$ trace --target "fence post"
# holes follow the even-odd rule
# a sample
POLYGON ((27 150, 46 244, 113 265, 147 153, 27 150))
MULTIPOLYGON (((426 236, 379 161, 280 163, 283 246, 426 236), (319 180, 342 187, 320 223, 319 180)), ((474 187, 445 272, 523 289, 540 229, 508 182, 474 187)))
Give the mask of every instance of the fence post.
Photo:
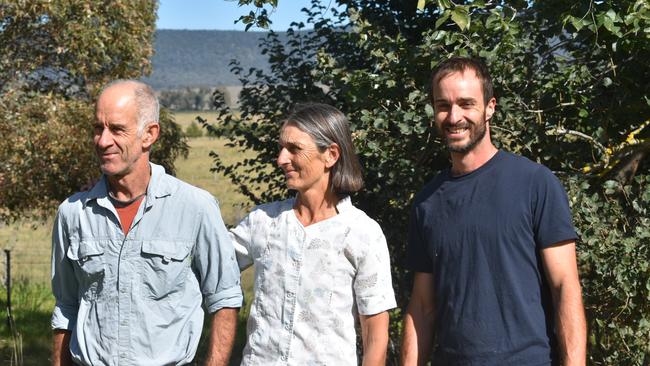
POLYGON ((13 320, 12 315, 11 292, 11 252, 9 249, 5 249, 6 261, 6 275, 7 307, 7 326, 12 330, 13 320))

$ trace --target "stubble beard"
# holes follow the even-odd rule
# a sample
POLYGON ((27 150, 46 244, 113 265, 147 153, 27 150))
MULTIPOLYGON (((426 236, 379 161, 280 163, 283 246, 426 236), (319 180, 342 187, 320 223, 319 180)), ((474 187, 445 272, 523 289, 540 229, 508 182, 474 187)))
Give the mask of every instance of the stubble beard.
MULTIPOLYGON (((453 153, 465 154, 473 150, 484 137, 487 130, 486 126, 487 122, 485 114, 484 113, 482 120, 478 123, 467 122, 469 126, 470 140, 466 144, 462 145, 455 144, 449 141, 445 138, 448 150, 453 153)), ((445 135, 443 130, 441 134, 444 138, 445 135)), ((443 124, 442 129, 446 128, 443 124)))

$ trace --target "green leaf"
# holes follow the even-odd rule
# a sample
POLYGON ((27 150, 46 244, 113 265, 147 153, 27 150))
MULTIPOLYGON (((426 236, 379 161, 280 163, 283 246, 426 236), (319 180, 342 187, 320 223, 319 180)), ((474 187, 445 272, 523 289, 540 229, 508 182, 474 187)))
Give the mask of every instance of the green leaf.
POLYGON ((436 20, 435 24, 435 28, 437 29, 446 22, 449 18, 451 14, 452 13, 448 10, 445 10, 443 14, 436 20))
POLYGON ((426 2, 426 0, 418 0, 417 7, 417 9, 421 11, 424 10, 426 2))
POLYGON ((577 18, 573 16, 569 16, 568 19, 571 24, 576 30, 576 31, 580 31, 583 27, 583 23, 582 23, 581 19, 577 18))
POLYGON ((613 82, 611 78, 607 77, 606 76, 603 80, 603 84, 605 87, 609 87, 613 82))
POLYGON ((431 104, 427 103, 425 106, 425 112, 427 116, 427 117, 432 118, 434 115, 434 110, 431 104))
POLYGON ((438 6, 442 10, 451 8, 452 6, 452 4, 450 0, 437 0, 438 6))
POLYGON ((466 8, 461 7, 457 7, 452 10, 451 17, 452 21, 458 25, 458 26, 461 30, 465 30, 469 28, 470 22, 470 17, 466 9, 466 8))

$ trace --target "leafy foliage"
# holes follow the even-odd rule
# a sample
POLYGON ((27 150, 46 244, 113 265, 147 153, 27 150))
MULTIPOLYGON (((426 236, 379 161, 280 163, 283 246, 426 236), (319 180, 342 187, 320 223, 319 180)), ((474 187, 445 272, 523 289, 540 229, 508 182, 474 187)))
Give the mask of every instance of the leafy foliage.
POLYGON ((576 225, 582 239, 579 255, 587 316, 590 321, 589 354, 593 364, 614 365, 647 365, 650 348, 650 265, 650 175, 636 176, 628 186, 611 180, 591 187, 587 182, 573 178, 567 180, 576 225))
POLYGON ((196 122, 192 122, 191 124, 187 126, 185 133, 185 135, 189 138, 194 138, 203 136, 203 132, 202 130, 196 122))
MULTIPOLYGON (((330 103, 344 111, 351 121, 354 139, 365 170, 366 189, 353 199, 382 225, 389 243, 395 286, 401 306, 406 304, 410 282, 403 268, 406 228, 412 198, 427 180, 449 164, 448 157, 431 123, 433 112, 428 100, 430 70, 441 60, 456 54, 485 58, 493 74, 498 102, 497 112, 490 125, 497 146, 528 157, 553 169, 568 187, 576 225, 582 239, 578 249, 590 331, 588 351, 591 365, 645 365, 650 349, 650 291, 648 194, 649 102, 650 8, 644 0, 565 1, 481 0, 453 1, 338 0, 347 11, 324 20, 326 5, 316 0, 307 12, 314 31, 303 31, 304 24, 294 24, 283 44, 272 31, 261 46, 271 65, 271 73, 255 69, 243 70, 234 60, 233 72, 243 81, 239 116, 224 104, 219 93, 214 94, 223 123, 210 127, 211 133, 230 138, 232 146, 255 150, 259 156, 234 165, 226 164, 215 154, 215 170, 225 173, 255 204, 287 196, 281 174, 268 174, 276 154, 278 128, 294 104, 308 100, 330 103)), ((398 342, 399 322, 393 322, 392 345, 398 342)), ((396 347, 391 348, 391 363, 396 363, 396 347)))
MULTIPOLYGON (((3 138, 0 142, 0 221, 9 221, 28 216, 45 217, 56 204, 99 173, 90 142, 91 123, 94 119, 92 100, 102 85, 116 78, 136 78, 149 71, 157 3, 150 1, 113 1, 109 7, 102 1, 62 1, 50 2, 13 0, 0 3, 0 128, 3 138)), ((173 171, 173 159, 179 154, 187 154, 187 147, 179 129, 167 113, 162 113, 162 135, 151 157, 173 171)))

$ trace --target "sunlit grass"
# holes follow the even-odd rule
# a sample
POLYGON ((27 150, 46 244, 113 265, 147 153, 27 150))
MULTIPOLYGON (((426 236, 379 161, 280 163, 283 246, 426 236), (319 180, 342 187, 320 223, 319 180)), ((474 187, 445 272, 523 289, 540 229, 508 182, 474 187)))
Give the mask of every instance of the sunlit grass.
MULTIPOLYGON (((51 231, 54 211, 47 222, 20 222, 10 225, 0 225, 0 249, 11 250, 12 273, 13 281, 12 302, 16 329, 22 334, 24 365, 42 365, 50 363, 51 341, 50 318, 54 303, 49 284, 50 273, 51 231)), ((216 197, 219 202, 222 215, 226 224, 235 225, 247 212, 251 206, 243 195, 237 192, 235 187, 223 177, 210 171, 212 160, 209 155, 210 151, 215 151, 226 161, 230 163, 244 158, 247 156, 225 146, 225 140, 204 137, 189 139, 190 153, 187 159, 180 158, 176 163, 178 178, 208 191, 216 197)), ((5 276, 2 276, 3 282, 0 286, 0 297, 2 320, 0 324, 0 364, 10 364, 12 342, 11 335, 6 322, 6 289, 4 285, 5 276)), ((245 340, 245 323, 248 313, 248 306, 240 311, 236 343, 231 364, 238 366, 245 340)), ((199 114, 210 122, 215 123, 216 116, 215 112, 180 112, 175 114, 176 121, 184 130, 199 114)), ((252 297, 252 269, 242 273, 242 286, 248 303, 252 297)), ((195 362, 197 366, 204 357, 207 338, 204 333, 195 362)), ((5 253, 1 251, 0 274, 5 275, 5 253)))

